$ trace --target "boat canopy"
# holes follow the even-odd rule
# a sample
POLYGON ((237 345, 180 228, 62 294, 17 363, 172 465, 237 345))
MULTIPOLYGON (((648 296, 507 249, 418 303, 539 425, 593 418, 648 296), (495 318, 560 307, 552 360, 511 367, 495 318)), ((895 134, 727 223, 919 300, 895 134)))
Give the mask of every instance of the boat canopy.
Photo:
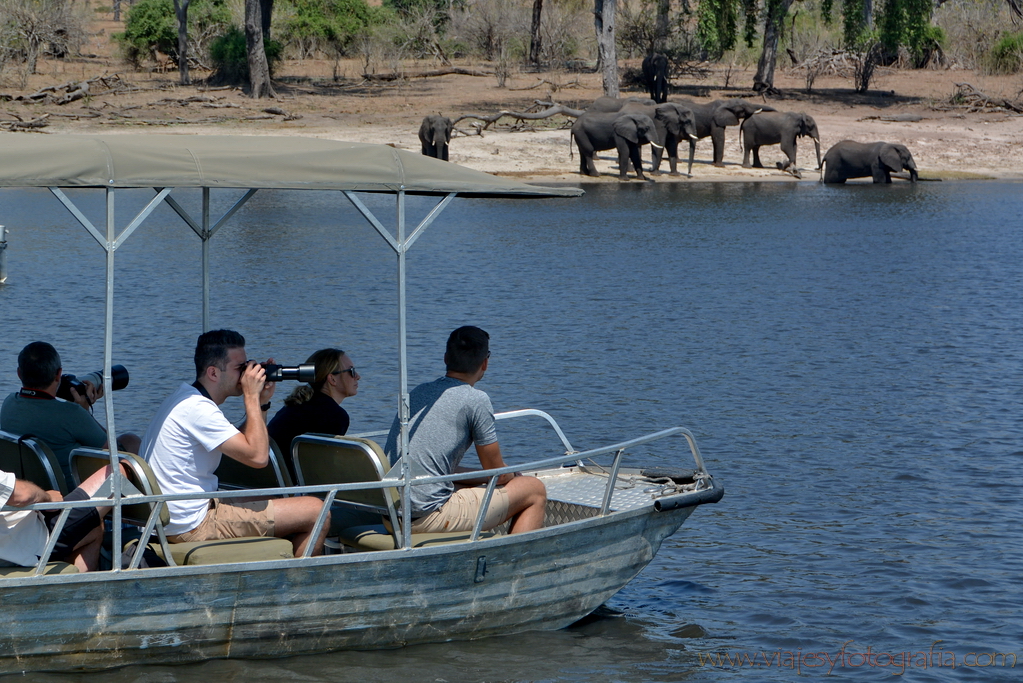
POLYGON ((473 197, 568 197, 582 195, 581 189, 541 187, 491 175, 390 146, 305 137, 121 134, 113 135, 8 135, 0 147, 0 187, 188 188, 303 189, 443 195, 452 193, 473 197))

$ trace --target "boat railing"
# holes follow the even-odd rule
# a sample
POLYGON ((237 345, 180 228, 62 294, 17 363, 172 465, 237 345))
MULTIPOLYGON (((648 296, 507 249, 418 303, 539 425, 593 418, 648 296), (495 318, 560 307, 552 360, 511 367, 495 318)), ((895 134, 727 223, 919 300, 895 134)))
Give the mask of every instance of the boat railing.
MULTIPOLYGON (((414 476, 408 481, 411 486, 478 479, 484 474, 488 479, 486 490, 469 541, 479 540, 487 510, 499 478, 506 474, 545 469, 572 463, 582 467, 584 460, 613 454, 612 464, 606 470, 608 474, 599 515, 609 515, 612 497, 625 453, 629 449, 680 434, 686 439, 696 466, 693 491, 703 491, 713 486, 694 437, 690 431, 682 427, 674 427, 616 443, 579 452, 573 451, 521 465, 512 465, 495 469, 458 473, 442 476, 414 476)), ((325 484, 255 489, 220 490, 212 492, 168 494, 143 494, 121 495, 120 505, 154 504, 143 533, 143 537, 150 538, 164 506, 169 502, 186 500, 251 498, 256 490, 260 497, 306 495, 323 495, 325 503, 310 535, 316 539, 326 523, 327 512, 339 492, 384 489, 401 489, 407 484, 402 478, 385 476, 382 480, 335 484, 325 484)), ((40 576, 46 568, 47 560, 72 509, 86 507, 107 507, 115 503, 109 498, 91 498, 86 500, 38 503, 20 508, 4 506, 2 511, 38 510, 61 510, 35 573, 40 576)), ((553 425, 564 443, 569 443, 552 417, 542 411, 528 409, 505 413, 503 419, 528 416, 541 416, 553 425)), ((145 544, 139 543, 130 568, 136 568, 145 544)), ((412 548, 407 530, 399 546, 406 550, 412 548)), ((106 451, 95 449, 78 449, 101 456, 107 455, 106 451)), ((121 490, 135 491, 123 478, 121 490)), ((313 544, 308 544, 302 557, 309 557, 313 544)), ((118 565, 112 571, 122 571, 118 565)))

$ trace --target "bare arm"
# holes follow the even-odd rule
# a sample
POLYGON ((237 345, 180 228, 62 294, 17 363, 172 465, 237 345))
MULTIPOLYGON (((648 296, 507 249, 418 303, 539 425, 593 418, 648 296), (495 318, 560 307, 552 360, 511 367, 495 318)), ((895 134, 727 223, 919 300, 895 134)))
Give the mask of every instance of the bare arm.
POLYGON ((64 499, 58 491, 45 491, 35 484, 25 480, 16 480, 13 492, 8 500, 8 504, 15 507, 22 507, 36 503, 51 502, 58 502, 64 499))
POLYGON ((259 364, 251 363, 242 374, 241 381, 246 416, 240 433, 232 437, 218 447, 226 455, 244 464, 257 468, 265 467, 269 461, 269 441, 265 417, 260 409, 262 397, 266 393, 265 388, 270 386, 269 395, 273 393, 273 383, 265 383, 265 371, 259 364))

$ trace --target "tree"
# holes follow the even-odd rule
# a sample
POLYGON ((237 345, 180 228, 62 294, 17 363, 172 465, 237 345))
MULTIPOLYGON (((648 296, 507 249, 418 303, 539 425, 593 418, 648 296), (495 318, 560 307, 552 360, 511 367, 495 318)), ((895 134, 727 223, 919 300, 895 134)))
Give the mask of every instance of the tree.
POLYGON ((173 0, 175 14, 178 24, 177 39, 178 53, 177 57, 179 76, 179 81, 181 85, 188 85, 191 83, 189 74, 189 70, 187 57, 188 49, 188 11, 191 0, 173 0))
POLYGON ((531 36, 529 54, 529 62, 534 65, 539 65, 542 47, 541 38, 541 24, 543 0, 534 0, 532 11, 531 36))
POLYGON ((263 0, 245 0, 245 28, 247 59, 249 74, 250 98, 275 98, 276 94, 272 86, 264 44, 264 33, 263 0))
POLYGON ((763 45, 753 85, 754 92, 764 92, 774 89, 773 81, 776 62, 778 44, 782 34, 785 17, 794 0, 766 0, 764 11, 764 26, 763 45))
POLYGON ((615 16, 617 0, 595 0, 594 8, 595 26, 598 49, 598 68, 602 73, 603 91, 605 96, 614 97, 619 97, 619 82, 615 33, 615 16))

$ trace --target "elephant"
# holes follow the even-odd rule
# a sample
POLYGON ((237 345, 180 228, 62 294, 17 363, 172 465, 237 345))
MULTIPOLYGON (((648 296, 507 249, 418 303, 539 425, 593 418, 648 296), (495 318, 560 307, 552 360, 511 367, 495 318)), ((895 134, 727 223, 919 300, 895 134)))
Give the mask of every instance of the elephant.
POLYGON ((643 79, 651 98, 658 104, 667 102, 668 84, 668 70, 669 66, 667 57, 663 54, 654 53, 646 56, 642 62, 643 79))
POLYGON ((711 137, 713 145, 713 165, 720 167, 724 166, 723 159, 726 126, 739 125, 741 121, 760 111, 775 111, 772 107, 754 104, 739 98, 734 98, 726 100, 717 100, 704 104, 698 104, 690 100, 684 99, 674 101, 692 111, 696 122, 698 138, 711 137))
POLYGON ((619 112, 624 105, 631 103, 636 103, 648 105, 653 105, 657 104, 651 99, 632 96, 627 98, 617 98, 606 96, 602 96, 595 99, 585 110, 588 112, 599 112, 608 113, 619 112))
POLYGON ((448 149, 453 129, 452 121, 448 118, 437 114, 424 117, 419 132, 419 138, 421 142, 422 154, 428 156, 448 161, 448 149))
POLYGON ((874 183, 891 183, 891 173, 906 170, 910 171, 910 182, 916 182, 918 175, 917 167, 908 148, 901 144, 883 142, 863 143, 850 140, 842 140, 831 147, 825 154, 821 168, 821 183, 844 183, 849 178, 872 177, 874 183))
POLYGON ((652 172, 657 172, 660 166, 663 150, 667 151, 671 174, 677 174, 678 144, 681 139, 689 139, 689 161, 688 176, 691 177, 692 166, 697 138, 695 120, 691 110, 676 103, 650 104, 643 104, 639 102, 627 102, 620 113, 644 114, 653 120, 658 137, 657 141, 663 148, 652 147, 652 172))
POLYGON ((798 178, 802 178, 796 165, 797 137, 810 137, 814 141, 817 158, 817 166, 819 170, 821 162, 819 133, 814 119, 805 113, 787 112, 760 112, 746 119, 740 127, 740 138, 744 147, 743 168, 749 168, 751 151, 753 159, 752 167, 763 168, 759 155, 759 147, 766 145, 780 144, 781 150, 789 158, 785 164, 778 162, 777 166, 781 170, 790 172, 798 178))
POLYGON ((640 114, 588 112, 577 118, 571 129, 571 134, 575 141, 580 153, 580 173, 584 175, 599 176, 594 164, 594 156, 596 151, 615 148, 618 152, 620 180, 627 180, 627 172, 630 160, 639 179, 646 180, 642 170, 640 147, 649 143, 655 146, 659 146, 655 124, 648 116, 640 114))

